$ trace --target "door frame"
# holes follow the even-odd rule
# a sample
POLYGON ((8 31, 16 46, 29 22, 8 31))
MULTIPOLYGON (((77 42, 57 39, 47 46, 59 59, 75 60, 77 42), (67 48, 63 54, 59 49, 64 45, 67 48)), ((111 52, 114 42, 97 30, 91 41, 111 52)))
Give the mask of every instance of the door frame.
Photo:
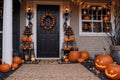
POLYGON ((62 48, 64 35, 63 26, 63 19, 64 21, 63 16, 63 2, 49 1, 51 2, 47 1, 34 1, 33 4, 33 10, 34 16, 32 20, 33 24, 33 29, 32 27, 33 31, 32 29, 33 33, 33 36, 32 34, 34 44, 34 48, 35 56, 36 59, 60 59, 61 58, 62 48), (60 16, 59 19, 60 17, 59 22, 60 20, 59 25, 59 57, 57 58, 38 58, 37 55, 37 34, 36 36, 37 32, 37 5, 59 5, 60 7, 59 11, 60 9, 59 13, 60 11, 59 16, 60 16))

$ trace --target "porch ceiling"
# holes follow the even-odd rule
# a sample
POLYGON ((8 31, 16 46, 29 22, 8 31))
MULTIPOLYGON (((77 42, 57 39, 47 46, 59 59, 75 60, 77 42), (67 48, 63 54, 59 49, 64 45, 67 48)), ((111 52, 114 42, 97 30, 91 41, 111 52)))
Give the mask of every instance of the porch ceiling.
MULTIPOLYGON (((98 2, 102 3, 106 3, 112 0, 84 0, 82 1, 89 2, 93 2, 100 3, 98 2)), ((61 1, 70 2, 72 0, 51 0, 52 1, 61 1)), ((49 0, 31 0, 32 1, 51 1, 49 0)), ((19 0, 20 2, 23 1, 28 1, 26 0, 19 0)), ((29 1, 31 1, 29 0, 27 0, 29 1)))

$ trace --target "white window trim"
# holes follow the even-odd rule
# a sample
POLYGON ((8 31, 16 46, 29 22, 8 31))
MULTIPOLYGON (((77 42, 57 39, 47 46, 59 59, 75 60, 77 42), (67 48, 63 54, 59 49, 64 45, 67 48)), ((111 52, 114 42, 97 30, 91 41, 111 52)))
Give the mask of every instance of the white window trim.
MULTIPOLYGON (((82 16, 81 12, 82 13, 81 9, 82 11, 81 7, 82 8, 81 4, 79 7, 79 35, 82 36, 109 36, 105 33, 99 32, 82 32, 82 21, 83 21, 81 16, 82 16)), ((112 28, 113 30, 114 23, 113 10, 111 5, 111 22, 110 20, 112 28)), ((107 3, 98 3, 100 4, 96 3, 88 3, 86 4, 95 5, 102 5, 107 3)), ((98 22, 100 22, 99 20, 98 22)))

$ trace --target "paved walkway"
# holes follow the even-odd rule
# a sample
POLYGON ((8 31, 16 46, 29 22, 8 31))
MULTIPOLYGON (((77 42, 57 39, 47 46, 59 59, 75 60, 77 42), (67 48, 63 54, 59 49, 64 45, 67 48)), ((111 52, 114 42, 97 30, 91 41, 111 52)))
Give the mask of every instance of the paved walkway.
POLYGON ((101 80, 93 74, 82 65, 80 64, 23 64, 22 66, 7 78, 6 80, 101 80))

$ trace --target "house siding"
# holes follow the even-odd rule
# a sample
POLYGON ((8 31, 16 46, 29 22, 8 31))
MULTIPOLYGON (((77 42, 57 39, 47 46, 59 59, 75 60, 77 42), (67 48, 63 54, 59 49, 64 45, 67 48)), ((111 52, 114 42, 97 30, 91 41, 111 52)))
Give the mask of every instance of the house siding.
POLYGON ((80 36, 79 33, 79 6, 77 5, 72 4, 70 5, 71 7, 71 12, 72 10, 71 17, 71 21, 70 19, 71 23, 71 26, 73 29, 76 39, 77 44, 79 49, 79 51, 86 50, 89 52, 91 57, 94 58, 95 55, 98 54, 105 53, 109 54, 109 46, 110 46, 106 39, 106 37, 102 36, 80 36), (106 48, 106 52, 105 52, 103 48, 106 48))
MULTIPOLYGON (((74 3, 70 3, 71 16, 70 19, 70 26, 71 26, 73 30, 75 35, 74 35, 76 39, 77 45, 79 49, 79 51, 86 50, 89 52, 91 57, 92 57, 93 59, 96 54, 107 53, 109 54, 110 53, 109 48, 110 45, 109 44, 106 40, 107 39, 103 36, 80 36, 79 33, 79 6, 77 5, 72 4, 74 3), (106 48, 106 52, 102 49, 105 48, 106 48)), ((25 24, 25 16, 23 15, 25 12, 25 7, 26 3, 22 4, 20 5, 22 5, 21 8, 22 12, 21 10, 21 18, 22 16, 21 23, 21 30, 20 35, 21 37, 24 29, 23 27, 25 24), (24 9, 23 7, 24 5, 24 9)), ((92 2, 99 3, 99 2, 102 3, 110 1, 108 0, 99 0, 95 1, 97 0, 92 0, 92 2)), ((91 1, 89 0, 85 0, 89 2, 91 1)), ((34 0, 37 1, 42 1, 40 0, 34 0)), ((49 1, 47 0, 42 0, 45 1, 49 1)), ((55 0, 50 0, 53 1, 57 1, 55 0)), ((61 3, 61 0, 57 0, 60 1, 61 3)), ((62 0, 64 1, 66 0, 62 0)))

